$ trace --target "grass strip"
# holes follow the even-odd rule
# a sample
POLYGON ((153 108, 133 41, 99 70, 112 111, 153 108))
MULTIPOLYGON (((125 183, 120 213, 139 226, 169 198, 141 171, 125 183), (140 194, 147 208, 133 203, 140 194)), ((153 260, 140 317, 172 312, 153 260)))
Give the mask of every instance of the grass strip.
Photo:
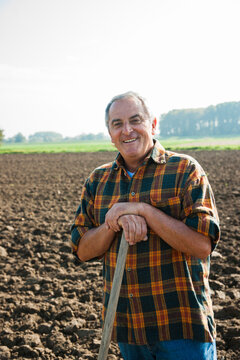
MULTIPOLYGON (((110 151, 116 151, 116 149, 110 141, 105 142, 92 142, 70 143, 42 143, 36 144, 30 143, 8 144, 3 144, 0 147, 0 154, 9 153, 20 153, 24 154, 37 153, 56 153, 87 152, 110 151)), ((163 139, 159 139, 162 145, 167 149, 176 151, 185 150, 240 150, 240 137, 236 137, 234 138, 214 138, 192 139, 182 139, 177 138, 163 139)))

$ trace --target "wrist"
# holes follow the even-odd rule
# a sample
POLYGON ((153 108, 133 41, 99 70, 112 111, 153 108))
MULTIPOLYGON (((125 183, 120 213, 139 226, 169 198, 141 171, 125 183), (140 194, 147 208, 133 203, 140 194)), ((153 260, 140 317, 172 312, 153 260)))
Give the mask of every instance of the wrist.
POLYGON ((146 210, 146 205, 148 204, 141 202, 139 202, 138 205, 138 215, 144 217, 145 217, 147 209, 146 210))

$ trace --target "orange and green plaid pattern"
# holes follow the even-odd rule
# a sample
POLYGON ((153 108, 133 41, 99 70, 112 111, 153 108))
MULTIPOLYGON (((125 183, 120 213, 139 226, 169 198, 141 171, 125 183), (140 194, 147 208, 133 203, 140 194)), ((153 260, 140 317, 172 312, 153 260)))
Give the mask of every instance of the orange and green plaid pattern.
MULTIPOLYGON (((127 342, 131 344, 153 344, 158 341, 180 339, 193 339, 205 342, 212 341, 215 336, 215 326, 208 283, 209 269, 209 258, 202 260, 180 252, 172 248, 162 239, 157 236, 152 230, 148 228, 148 240, 129 247, 113 332, 113 340, 117 342, 127 342)), ((136 201, 148 203, 175 218, 180 220, 193 229, 211 238, 213 250, 220 237, 219 222, 214 197, 206 175, 198 163, 191 157, 167 151, 156 141, 151 154, 138 169, 131 179, 126 171, 120 153, 113 163, 106 164, 94 170, 86 182, 83 191, 80 205, 77 211, 75 222, 72 227, 72 240, 73 252, 77 249, 78 243, 85 232, 104 223, 106 213, 114 203, 136 201)), ((105 315, 112 283, 120 241, 121 233, 117 233, 111 246, 103 258, 104 295, 103 320, 105 315)))

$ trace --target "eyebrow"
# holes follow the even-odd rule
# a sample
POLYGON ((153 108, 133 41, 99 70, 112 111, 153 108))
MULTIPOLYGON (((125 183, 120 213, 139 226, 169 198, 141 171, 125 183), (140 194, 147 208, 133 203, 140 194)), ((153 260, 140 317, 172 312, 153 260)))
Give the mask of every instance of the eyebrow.
MULTIPOLYGON (((128 119, 130 120, 134 120, 136 118, 140 118, 142 121, 143 117, 139 114, 138 113, 133 115, 128 119)), ((109 123, 110 126, 110 123, 113 127, 115 122, 116 123, 120 121, 121 123, 122 119, 120 118, 114 118, 116 119, 112 119, 109 123)))
POLYGON ((142 118, 140 114, 136 114, 132 116, 131 115, 130 119, 133 119, 137 117, 142 118))
MULTIPOLYGON (((137 117, 140 117, 141 119, 141 115, 139 114, 134 114, 136 115, 132 115, 129 119, 133 119, 137 117)), ((119 118, 115 118, 117 119, 112 119, 111 122, 112 123, 123 120, 119 118)))

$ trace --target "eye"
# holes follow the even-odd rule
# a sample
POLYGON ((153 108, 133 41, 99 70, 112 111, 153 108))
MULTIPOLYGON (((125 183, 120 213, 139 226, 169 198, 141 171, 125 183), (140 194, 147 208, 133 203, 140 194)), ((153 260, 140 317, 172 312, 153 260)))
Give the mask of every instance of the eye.
POLYGON ((115 128, 119 128, 121 126, 122 122, 120 121, 116 121, 112 122, 112 127, 115 128))
POLYGON ((135 118, 131 120, 131 124, 137 124, 141 123, 141 119, 139 118, 135 118))

